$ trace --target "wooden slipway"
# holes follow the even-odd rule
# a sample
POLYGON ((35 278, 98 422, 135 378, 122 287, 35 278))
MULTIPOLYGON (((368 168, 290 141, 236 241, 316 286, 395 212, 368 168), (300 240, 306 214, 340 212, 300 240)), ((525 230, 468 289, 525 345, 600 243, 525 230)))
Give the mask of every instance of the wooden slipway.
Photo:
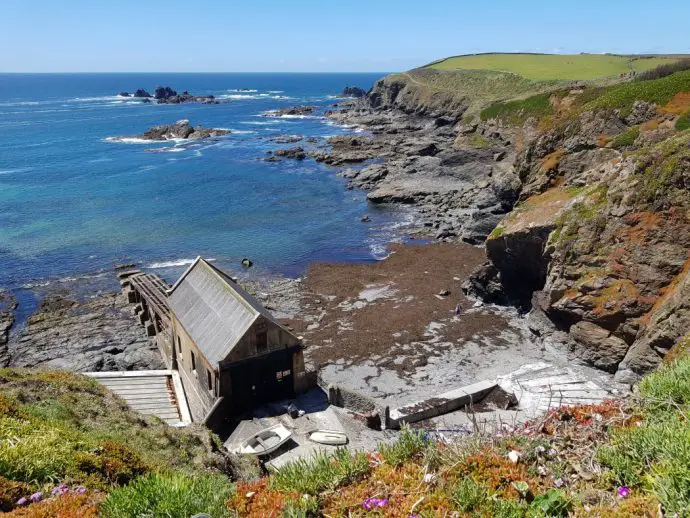
POLYGON ((111 391, 126 401, 131 408, 143 414, 156 416, 172 426, 184 426, 190 423, 191 419, 183 389, 177 372, 169 370, 151 370, 143 371, 84 372, 83 374, 94 378, 111 391))

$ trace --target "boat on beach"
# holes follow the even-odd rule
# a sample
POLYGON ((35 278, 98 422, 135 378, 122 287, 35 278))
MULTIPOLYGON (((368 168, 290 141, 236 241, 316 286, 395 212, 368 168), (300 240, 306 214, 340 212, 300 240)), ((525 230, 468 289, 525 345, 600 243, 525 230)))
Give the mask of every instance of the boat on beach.
POLYGON ((281 424, 260 431, 242 443, 238 453, 255 455, 258 456, 267 455, 277 450, 290 439, 292 432, 281 424))
POLYGON ((325 430, 316 430, 309 433, 308 438, 312 441, 320 444, 336 446, 347 445, 348 439, 345 433, 339 431, 325 430))

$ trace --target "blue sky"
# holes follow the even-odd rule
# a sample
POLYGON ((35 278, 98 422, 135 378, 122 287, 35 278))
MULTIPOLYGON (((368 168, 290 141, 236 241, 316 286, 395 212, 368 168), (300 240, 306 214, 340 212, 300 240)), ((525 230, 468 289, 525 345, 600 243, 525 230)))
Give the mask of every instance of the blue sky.
POLYGON ((522 1, 514 0, 340 1, 172 0, 2 0, 0 11, 0 72, 127 72, 187 71, 191 72, 284 71, 326 72, 343 71, 394 71, 408 69, 448 55, 488 51, 577 52, 690 52, 690 40, 687 36, 690 17, 690 0, 639 1, 635 0, 522 1))

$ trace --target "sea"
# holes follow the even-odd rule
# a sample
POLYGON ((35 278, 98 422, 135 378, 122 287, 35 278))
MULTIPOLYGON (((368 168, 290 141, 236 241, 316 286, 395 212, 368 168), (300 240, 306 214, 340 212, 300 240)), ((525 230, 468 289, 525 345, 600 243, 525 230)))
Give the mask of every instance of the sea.
POLYGON ((348 189, 336 169, 308 160, 264 161, 268 151, 298 145, 315 147, 308 143, 281 145, 268 140, 281 134, 323 138, 358 130, 333 124, 323 116, 347 84, 367 89, 385 73, 372 74, 0 74, 0 287, 19 291, 79 277, 112 277, 114 265, 130 263, 172 281, 200 254, 231 272, 240 269, 242 258, 250 258, 256 270, 298 277, 312 261, 374 261, 386 255, 386 244, 400 236, 411 222, 411 215, 401 209, 371 206, 363 192, 348 189), (131 138, 156 125, 172 123, 187 118, 193 125, 229 129, 232 133, 221 138, 190 143, 182 141, 157 143, 131 138), (142 88, 152 93, 158 84, 197 95, 214 95, 220 104, 159 105, 117 95, 142 88), (318 107, 312 116, 266 117, 273 109, 306 104, 318 107), (360 221, 365 214, 370 216, 370 223, 360 221))

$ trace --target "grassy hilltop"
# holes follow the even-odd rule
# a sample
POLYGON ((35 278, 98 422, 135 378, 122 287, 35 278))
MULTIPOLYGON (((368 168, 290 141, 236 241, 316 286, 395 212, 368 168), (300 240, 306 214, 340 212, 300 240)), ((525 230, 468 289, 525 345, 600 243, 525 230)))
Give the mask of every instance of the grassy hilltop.
POLYGON ((438 105, 468 105, 466 115, 474 115, 492 103, 526 98, 539 94, 545 94, 577 84, 585 84, 590 87, 603 87, 646 78, 661 66, 673 66, 690 58, 686 55, 657 55, 624 56, 603 54, 582 54, 574 55, 494 53, 449 57, 403 73, 393 74, 383 79, 384 83, 398 82, 414 90, 414 97, 421 103, 433 103, 435 99, 438 105))
POLYGON ((676 56, 626 56, 603 54, 576 54, 578 55, 492 53, 451 57, 429 64, 428 68, 443 71, 474 70, 486 70, 513 73, 533 81, 589 81, 615 77, 632 72, 644 72, 665 63, 676 61, 676 56))

